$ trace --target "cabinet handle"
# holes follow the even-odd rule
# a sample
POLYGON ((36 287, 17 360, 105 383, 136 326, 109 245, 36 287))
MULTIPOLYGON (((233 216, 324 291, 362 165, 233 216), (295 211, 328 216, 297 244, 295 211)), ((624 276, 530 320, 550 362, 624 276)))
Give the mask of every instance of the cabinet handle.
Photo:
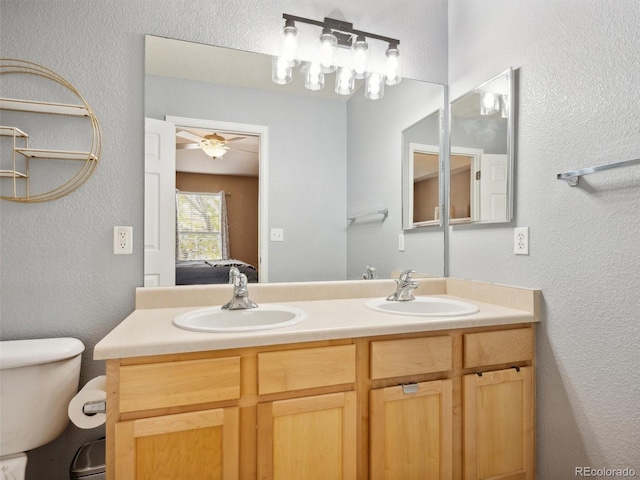
POLYGON ((516 370, 516 372, 520 372, 520 367, 516 366, 514 366, 510 367, 516 370))
POLYGON ((412 394, 417 392, 418 390, 418 384, 414 383, 412 384, 402 384, 401 386, 404 394, 412 394))

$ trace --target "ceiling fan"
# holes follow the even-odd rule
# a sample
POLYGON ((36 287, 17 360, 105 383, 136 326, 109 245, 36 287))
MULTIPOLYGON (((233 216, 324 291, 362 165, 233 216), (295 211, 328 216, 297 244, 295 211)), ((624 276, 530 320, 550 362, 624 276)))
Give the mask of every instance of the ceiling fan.
MULTIPOLYGON (((195 143, 177 143, 175 148, 182 149, 190 149, 199 148, 214 159, 222 157, 229 149, 234 147, 227 146, 227 143, 243 139, 247 137, 240 136, 227 139, 221 135, 214 133, 201 136, 185 130, 178 130, 176 136, 193 142, 195 143)), ((244 150, 236 148, 238 150, 244 150)))

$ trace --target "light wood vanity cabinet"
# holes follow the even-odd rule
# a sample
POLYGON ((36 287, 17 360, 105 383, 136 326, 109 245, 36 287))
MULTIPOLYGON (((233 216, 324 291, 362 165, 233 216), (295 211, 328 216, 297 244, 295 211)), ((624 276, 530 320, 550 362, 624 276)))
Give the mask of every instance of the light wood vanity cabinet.
POLYGON ((520 325, 361 338, 108 361, 107 476, 109 480, 177 479, 310 480, 340 479, 345 480, 491 479, 534 480, 534 360, 533 325, 520 325))

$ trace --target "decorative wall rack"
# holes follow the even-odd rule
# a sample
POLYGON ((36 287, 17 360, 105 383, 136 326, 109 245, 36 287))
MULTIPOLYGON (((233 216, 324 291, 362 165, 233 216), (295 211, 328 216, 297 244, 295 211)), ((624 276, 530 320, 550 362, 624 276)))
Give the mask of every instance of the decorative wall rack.
POLYGON ((50 201, 64 196, 74 191, 87 181, 94 172, 101 154, 101 132, 98 120, 88 103, 70 83, 50 69, 28 61, 2 58, 0 62, 0 75, 14 74, 33 75, 53 81, 68 89, 81 100, 81 104, 68 104, 10 98, 0 98, 0 110, 10 110, 28 113, 86 117, 90 121, 92 130, 91 147, 89 151, 62 150, 42 148, 33 148, 29 145, 30 135, 16 126, 0 126, 0 137, 10 137, 12 141, 12 157, 9 162, 4 161, 0 170, 0 180, 11 180, 12 195, 0 195, 0 199, 28 203, 50 201), (80 168, 66 183, 40 193, 32 193, 30 181, 33 169, 29 170, 31 159, 46 160, 68 160, 82 162, 80 168))

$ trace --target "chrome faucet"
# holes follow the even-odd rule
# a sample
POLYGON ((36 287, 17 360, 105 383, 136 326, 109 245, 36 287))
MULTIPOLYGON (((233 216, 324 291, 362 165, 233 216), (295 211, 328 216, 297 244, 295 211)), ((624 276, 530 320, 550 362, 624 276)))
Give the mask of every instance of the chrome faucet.
POLYGON ((363 278, 369 280, 378 278, 377 277, 377 273, 375 267, 368 265, 367 264, 366 272, 367 273, 363 274, 363 278))
POLYGON ((412 293, 418 286, 418 282, 412 281, 412 275, 416 272, 413 270, 404 270, 399 276, 398 280, 396 280, 397 287, 395 293, 386 298, 389 301, 407 301, 416 300, 412 293))
POLYGON ((248 280, 245 274, 241 273, 233 267, 230 271, 230 281, 233 281, 234 289, 232 299, 220 308, 227 310, 249 309, 258 307, 258 305, 251 301, 249 298, 247 287, 248 280), (233 272, 234 269, 239 272, 237 273, 233 272))

